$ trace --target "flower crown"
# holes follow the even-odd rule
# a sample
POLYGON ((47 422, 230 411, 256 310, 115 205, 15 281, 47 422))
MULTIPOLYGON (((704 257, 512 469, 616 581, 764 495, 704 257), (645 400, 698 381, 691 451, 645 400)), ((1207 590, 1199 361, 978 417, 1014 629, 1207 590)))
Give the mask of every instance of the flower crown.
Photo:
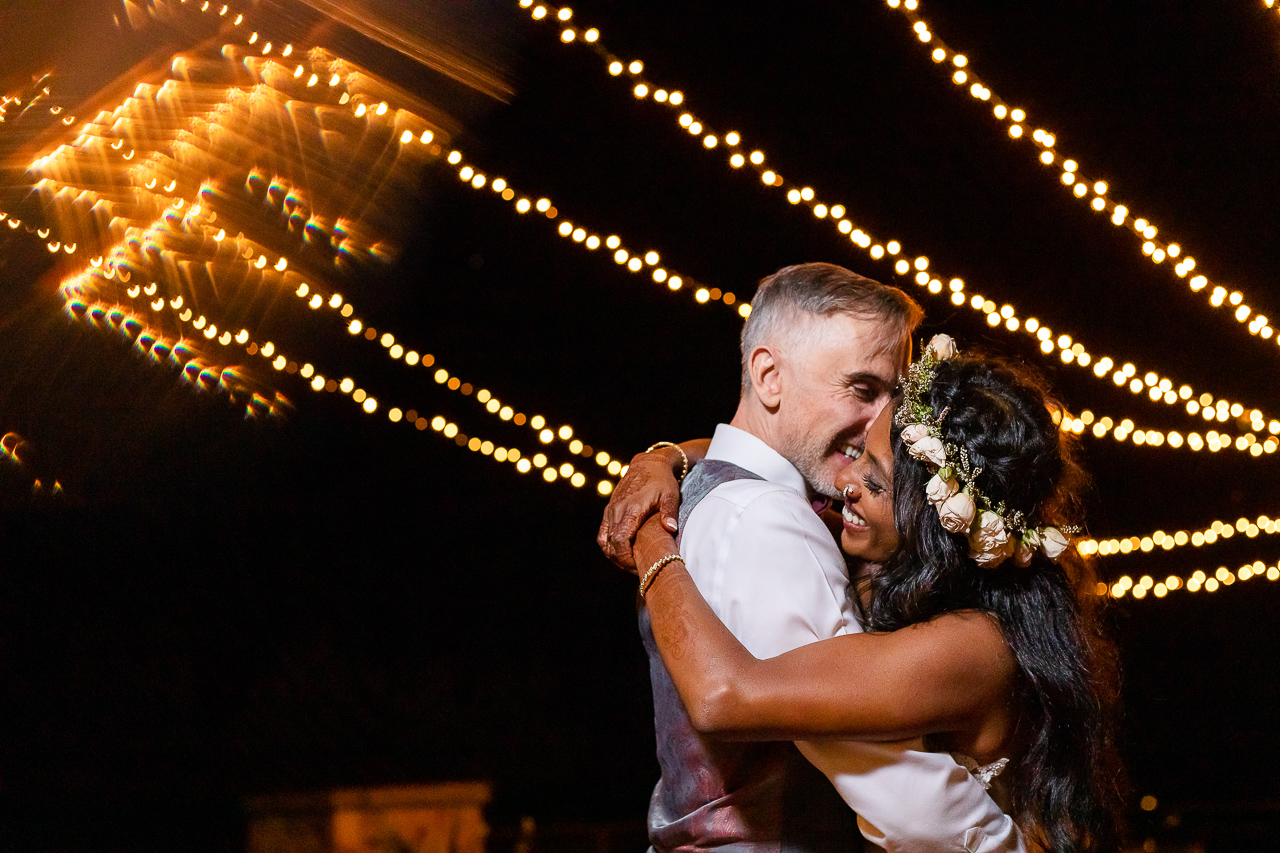
POLYGON ((939 333, 930 340, 919 361, 912 364, 902 383, 903 400, 895 415, 895 423, 902 428, 901 437, 911 456, 929 464, 936 471, 926 486, 926 496, 939 514, 942 526, 951 533, 965 534, 969 545, 969 556, 985 569, 995 568, 1012 556, 1018 566, 1028 566, 1037 548, 1053 561, 1070 545, 1069 533, 1052 526, 1028 528, 1022 511, 1009 511, 1003 502, 994 505, 975 483, 983 469, 972 469, 966 447, 944 442, 941 427, 949 409, 934 417, 932 407, 921 400, 932 384, 937 365, 957 354, 956 344, 950 336, 939 333))

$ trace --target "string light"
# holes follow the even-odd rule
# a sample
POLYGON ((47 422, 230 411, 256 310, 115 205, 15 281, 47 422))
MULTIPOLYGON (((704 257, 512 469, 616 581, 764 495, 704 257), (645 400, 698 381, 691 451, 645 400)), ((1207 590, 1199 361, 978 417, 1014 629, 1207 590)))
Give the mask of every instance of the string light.
MULTIPOLYGON (((290 292, 313 310, 324 308, 337 312, 346 322, 349 332, 370 341, 378 341, 390 358, 412 367, 420 365, 430 370, 437 384, 466 396, 473 396, 489 414, 519 426, 527 426, 538 433, 549 436, 545 444, 558 437, 574 455, 594 460, 612 473, 621 473, 610 468, 613 459, 607 452, 593 448, 575 437, 572 426, 563 425, 554 433, 546 427, 546 418, 540 415, 527 415, 503 404, 487 389, 478 389, 454 376, 437 363, 433 355, 405 349, 392 333, 385 332, 380 335, 357 318, 350 319, 356 308, 338 293, 325 293, 304 281, 298 281, 290 292)), ((160 299, 149 306, 154 311, 170 311, 181 322, 189 321, 204 336, 226 346, 233 340, 242 345, 248 343, 251 334, 244 328, 234 336, 227 330, 218 338, 216 324, 207 324, 203 315, 195 319, 179 297, 173 300, 160 299)), ((314 378, 310 364, 297 365, 271 344, 258 345, 250 342, 246 350, 252 355, 259 352, 269 359, 276 370, 299 371, 304 378, 314 378)), ((144 289, 138 281, 127 292, 128 297, 149 299, 155 292, 155 286, 144 289)), ((140 242, 159 246, 161 235, 151 235, 140 242)), ((122 266, 126 248, 122 245, 116 248, 122 266)), ((193 229, 210 228, 193 219, 193 229)), ((315 386, 314 390, 335 390, 332 380, 328 389, 315 386)), ((360 389, 343 388, 360 396, 360 389)), ((99 279, 105 279, 105 272, 96 271, 99 279)), ((276 268, 283 271, 284 265, 277 264, 276 268)))
MULTIPOLYGON (((337 293, 328 293, 290 272, 287 256, 270 256, 242 234, 232 240, 217 217, 220 195, 198 193, 192 202, 157 196, 177 190, 178 180, 169 176, 182 168, 158 150, 127 176, 145 191, 139 198, 155 198, 163 213, 146 227, 125 224, 126 239, 90 262, 91 270, 68 282, 63 294, 72 306, 80 292, 117 286, 144 311, 167 313, 181 327, 189 327, 193 341, 203 339, 220 346, 241 346, 250 355, 262 355, 269 369, 297 375, 315 392, 343 391, 367 413, 385 412, 394 423, 407 417, 399 407, 386 408, 349 378, 327 377, 312 364, 293 361, 272 342, 253 341, 249 329, 226 329, 204 314, 197 315, 181 296, 158 293, 159 282, 138 276, 155 263, 145 250, 151 248, 174 264, 197 258, 183 247, 192 237, 203 238, 202 247, 216 255, 233 242, 233 262, 247 264, 265 276, 273 274, 313 311, 323 308, 337 312, 353 333, 363 327, 352 304, 337 293), (180 233, 188 236, 172 241, 180 233)), ((624 467, 608 453, 586 445, 567 424, 550 431, 543 415, 528 416, 500 403, 487 389, 476 389, 436 365, 433 357, 408 350, 388 332, 377 338, 390 357, 411 366, 426 365, 444 387, 474 398, 497 419, 531 427, 548 443, 560 440, 572 454, 602 466, 609 475, 595 478, 596 492, 607 495, 624 467)), ((100 136, 90 125, 73 146, 62 146, 36 164, 51 175, 75 171, 73 159, 80 148, 102 146, 131 161, 134 151, 100 136)), ((341 100, 368 122, 383 120, 400 124, 406 121, 407 110, 390 114, 388 102, 352 98, 344 90, 341 100)), ((564 461, 547 480, 559 478, 577 488, 586 484, 589 474, 564 461)), ((431 145, 435 134, 430 130, 401 131, 396 127, 399 145, 431 145)), ((491 442, 467 439, 468 447, 517 462, 520 451, 492 446, 491 442)), ((185 375, 207 385, 215 374, 192 368, 185 375)), ((250 67, 267 85, 271 62, 250 67)), ((288 76, 301 84, 308 67, 299 64, 288 76)), ((278 191, 282 197, 291 191, 276 178, 266 196, 278 191)), ((42 182, 47 192, 57 194, 60 184, 53 176, 42 182)), ((483 176, 473 174, 471 182, 478 189, 486 184, 483 176)), ((416 417, 408 419, 423 430, 429 422, 416 417)), ((216 378, 225 384, 238 376, 234 372, 216 378)), ((306 87, 314 86, 320 75, 314 72, 307 79, 306 87)), ((107 310, 94 308, 88 313, 92 320, 107 310)), ((489 184, 498 192, 506 188, 501 180, 489 184)), ((331 88, 342 82, 337 74, 329 78, 331 88)), ((547 201, 538 207, 555 215, 547 201)), ((252 170, 245 188, 252 193, 252 170)), ((645 255, 656 265, 656 252, 645 255)), ((438 144, 430 152, 441 153, 438 144)), ((372 329, 364 337, 374 339, 372 329)), ((290 45, 282 53, 292 53, 290 45)))
MULTIPOLYGON (((1280 437, 1269 435, 1261 439, 1253 432, 1233 436, 1210 429, 1202 435, 1198 432, 1183 433, 1175 430, 1140 429, 1128 418, 1117 421, 1108 416, 1098 418, 1088 409, 1077 415, 1066 413, 1055 413, 1055 421, 1064 432, 1101 438, 1109 436, 1120 442, 1132 442, 1135 446, 1156 448, 1165 446, 1175 449, 1185 449, 1195 452, 1207 449, 1211 453, 1232 449, 1254 457, 1273 454, 1280 448, 1280 437)), ((1261 432, 1262 425, 1254 420, 1253 425, 1261 432)))
MULTIPOLYGON (((988 323, 1012 329, 1019 327, 1038 335, 1042 351, 1053 352, 1055 343, 1061 350, 1058 357, 1082 365, 1089 364, 1091 357, 1080 344, 1063 335, 1055 338, 1035 320, 1020 321, 1010 305, 997 310, 995 304, 978 296, 968 300, 969 307, 986 312, 988 323)), ((1222 400, 1215 408, 1187 398, 1191 389, 1183 385, 1180 395, 1172 392, 1172 381, 1147 374, 1156 379, 1149 390, 1135 380, 1130 381, 1131 391, 1148 390, 1151 397, 1169 403, 1184 402, 1188 411, 1202 410, 1206 417, 1212 413, 1218 420, 1225 420, 1232 407, 1222 400)), ((1180 436, 1173 432, 1167 434, 1133 429, 1119 429, 1116 437, 1131 437, 1138 444, 1161 445, 1166 438, 1172 447, 1180 436)), ((898 268, 908 272, 913 267, 917 268, 916 281, 934 293, 942 292, 943 287, 939 279, 929 278, 927 259, 919 258, 909 267, 904 260, 898 260, 898 268)), ((483 174, 462 163, 462 152, 454 151, 446 159, 458 169, 458 174, 478 189, 486 185, 483 174)), ((560 232, 590 249, 599 248, 600 237, 588 234, 586 229, 562 222, 560 232)), ((634 272, 643 269, 642 262, 621 246, 619 239, 606 240, 616 261, 634 272)), ((720 300, 732 304, 737 299, 731 292, 722 293, 718 289, 690 286, 696 301, 720 300)), ((684 283, 682 278, 662 268, 651 269, 654 280, 676 290, 684 283)), ((503 179, 497 179, 487 185, 508 200, 515 199, 515 192, 503 179)), ((962 280, 953 279, 946 285, 953 302, 964 301, 962 280)), ((808 187, 792 190, 789 195, 793 202, 812 201, 816 194, 808 187)), ((814 213, 830 213, 833 218, 842 217, 845 212, 842 205, 829 206, 816 202, 814 213)), ((846 219, 836 227, 850 233, 856 244, 866 245, 865 233, 852 228, 846 219)), ((559 213, 547 198, 537 201, 536 208, 550 218, 559 213)), ((1246 447, 1256 455, 1271 451, 1268 442, 1249 442, 1246 447)), ((1212 432, 1204 445, 1215 451, 1227 439, 1212 432)), ((1103 376, 1112 360, 1105 357, 1093 363, 1095 375, 1103 376)), ((518 212, 527 212, 532 206, 528 198, 521 198, 514 203, 518 212)), ((887 241, 885 250, 895 256, 902 250, 898 241, 887 241)), ((367 115, 366 103, 349 100, 358 115, 367 115)), ((740 134, 732 132, 725 135, 725 143, 741 144, 740 134)), ((758 151, 751 154, 753 164, 763 164, 764 154, 758 151)), ((1188 447, 1199 450, 1199 437, 1189 438, 1188 447)), ((739 302, 739 313, 746 315, 750 306, 739 302)), ((381 101, 374 112, 386 113, 386 103, 381 101)), ((429 139, 429 131, 423 131, 422 140, 429 139)), ((1126 378, 1117 370, 1113 378, 1126 378)))
MULTIPOLYGON (((557 228, 558 233, 588 251, 596 251, 603 246, 612 256, 616 263, 633 273, 645 272, 652 281, 672 291, 682 291, 693 294, 696 302, 715 301, 731 307, 743 318, 750 315, 750 302, 740 301, 734 292, 703 287, 696 281, 659 264, 661 255, 651 249, 642 254, 629 250, 618 235, 599 236, 603 233, 562 218, 557 228)), ((459 177, 477 190, 485 189, 486 184, 485 171, 466 164, 462 152, 455 149, 446 159, 447 164, 456 171, 459 177)), ((487 183, 491 193, 512 204, 518 214, 530 213, 532 205, 530 197, 519 193, 502 177, 487 183)), ((553 220, 559 216, 559 210, 545 198, 541 198, 535 207, 548 219, 553 220)))
MULTIPOLYGON (((575 488, 583 488, 590 479, 583 472, 575 470, 570 462, 555 467, 543 453, 528 454, 517 449, 499 446, 490 441, 467 435, 454 423, 439 415, 429 418, 420 414, 413 422, 416 429, 423 430, 429 428, 458 446, 492 458, 495 462, 511 464, 519 474, 530 474, 537 470, 536 476, 548 483, 561 482, 575 488)), ((610 496, 614 487, 613 480, 601 479, 596 482, 595 491, 602 496, 610 496)), ((399 422, 398 409, 393 409, 390 417, 393 422, 399 422)))
MULTIPOLYGON (((1241 403, 1203 393, 1152 370, 1139 371, 1129 363, 1127 375, 1118 369, 1115 357, 1092 352, 1072 336, 1054 332, 1035 317, 1022 317, 1010 303, 1001 304, 971 291, 960 277, 948 277, 929 268, 927 256, 910 257, 899 239, 877 239, 868 230, 855 224, 844 205, 820 198, 814 188, 789 183, 769 164, 765 152, 748 147, 737 130, 720 135, 683 106, 686 96, 640 77, 644 65, 636 60, 629 83, 633 86, 643 82, 655 95, 654 101, 679 109, 678 123, 689 132, 713 134, 725 140, 730 168, 743 168, 749 162, 765 185, 779 188, 792 205, 807 205, 818 220, 830 221, 838 231, 875 260, 890 262, 898 275, 909 275, 918 286, 934 296, 948 299, 952 305, 981 313, 989 326, 1034 337, 1043 355, 1092 371, 1097 380, 1109 380, 1151 400, 1184 409, 1188 415, 1225 421, 1229 415, 1219 413, 1246 409, 1241 403), (1134 379, 1136 375, 1153 378, 1152 383, 1134 379)), ((968 60, 936 42, 926 25, 916 31, 931 38, 924 39, 943 61, 949 57, 953 66, 968 68, 968 60)), ((605 60, 610 75, 619 76, 627 66, 598 40, 590 46, 605 60)), ((1008 118, 1020 127, 1026 119, 1025 110, 997 102, 994 109, 998 119, 1008 118)), ((1032 134, 1050 155, 1055 141, 1052 135, 1039 131, 1032 134)), ((1070 160, 1062 166, 1072 185, 1078 181, 1078 164, 1070 160)), ((1092 183, 1097 195, 1104 196, 1108 188, 1103 181, 1092 183)), ((1257 333, 1268 338, 1275 333, 1260 325, 1257 333)), ((905 0, 903 7, 913 11, 918 4, 905 0)), ((1144 229, 1153 227, 1143 222, 1144 229)))
MULTIPOLYGON (((366 326, 357 318, 349 321, 347 328, 350 333, 370 341, 377 341, 391 359, 412 367, 419 365, 428 370, 436 384, 465 396, 474 398, 488 414, 518 426, 526 426, 537 434, 545 445, 557 440, 566 445, 572 454, 594 460, 607 470, 614 458, 605 451, 596 449, 580 440, 572 426, 564 424, 556 430, 549 429, 547 419, 539 414, 529 415, 503 402, 489 390, 464 381, 446 369, 430 353, 420 355, 416 350, 406 349, 391 332, 383 332, 380 336, 374 328, 366 326)), ((338 300, 334 297, 323 303, 331 306, 338 300)), ((298 297, 305 298, 306 292, 299 288, 298 297)))
MULTIPOLYGON (((431 430, 453 441, 455 445, 486 456, 499 463, 511 463, 519 473, 525 474, 536 468, 542 470, 542 479, 548 483, 560 480, 575 488, 582 488, 588 481, 588 475, 566 462, 557 467, 548 465, 546 454, 541 453, 529 454, 515 447, 506 446, 462 432, 458 425, 441 415, 428 416, 413 409, 406 410, 394 405, 385 412, 390 423, 405 423, 420 431, 431 430)), ((317 392, 340 392, 348 396, 368 414, 374 414, 380 410, 379 402, 347 377, 342 380, 326 379, 308 363, 297 370, 304 378, 311 377, 310 388, 317 392)), ((481 389, 474 394, 490 413, 503 412, 502 420, 516 420, 485 390, 481 389)), ((247 351, 274 358, 273 364, 287 362, 286 369, 297 365, 273 347, 251 345, 247 351)), ((610 478, 597 478, 595 488, 599 495, 606 496, 612 493, 615 483, 610 478)), ((450 377, 445 384, 452 389, 464 388, 462 394, 471 395, 469 386, 450 377)), ((379 340, 389 351, 398 347, 392 335, 384 333, 379 340)), ((531 423, 541 425, 546 422, 540 415, 529 419, 531 423)), ((579 452, 582 443, 576 441, 570 444, 570 451, 579 452)), ((565 436, 573 431, 565 425, 559 432, 565 436)))
POLYGON ((173 366, 184 380, 201 390, 223 393, 234 400, 245 400, 246 414, 253 416, 264 414, 275 416, 290 408, 288 400, 276 391, 270 398, 251 385, 245 376, 234 367, 215 363, 197 347, 198 337, 174 339, 148 325, 138 315, 121 305, 91 298, 84 288, 84 283, 79 276, 62 284, 66 299, 65 312, 71 317, 93 327, 117 332, 156 364, 173 366))
MULTIPOLYGON (((1211 281, 1202 273, 1191 275, 1198 265, 1179 243, 1157 238, 1158 229, 1145 218, 1131 216, 1129 208, 1109 195, 1108 181, 1085 177, 1079 164, 1074 159, 1063 159, 1053 133, 1038 127, 1030 134, 1033 144, 1030 149, 1044 166, 1058 168, 1053 165, 1061 161, 1060 181, 1071 193, 1097 212, 1109 211, 1109 218, 1113 225, 1124 227, 1137 237, 1137 244, 1144 255, 1155 264, 1165 266, 1181 279, 1185 279, 1193 292, 1206 294, 1212 307, 1221 308, 1230 287, 1211 281)), ((1002 123, 1008 123, 1008 134, 1015 139, 1021 138, 1027 117, 1025 110, 1012 106, 1000 98, 975 75, 965 55, 954 51, 934 35, 919 13, 917 3, 901 3, 896 0, 888 0, 888 5, 902 13, 911 23, 915 32, 928 31, 932 35, 928 42, 931 57, 935 63, 966 69, 951 75, 956 84, 970 83, 969 94, 975 99, 991 106, 991 115, 1002 123)), ((1230 315, 1253 335, 1268 340, 1274 338, 1279 345, 1280 339, 1267 316, 1255 312, 1238 291, 1234 291, 1230 315)))
POLYGON ((1133 536, 1121 539, 1104 539, 1086 538, 1077 542, 1076 547, 1082 555, 1103 557, 1137 552, 1148 553, 1157 549, 1166 551, 1189 545, 1196 548, 1212 545, 1221 540, 1225 541, 1238 534, 1251 539, 1263 534, 1272 535, 1280 531, 1280 522, 1262 514, 1257 519, 1239 518, 1234 522, 1216 520, 1205 528, 1193 531, 1180 530, 1170 534, 1160 529, 1143 537, 1133 536))
MULTIPOLYGON (((185 319, 180 315, 178 319, 202 331, 205 337, 223 346, 244 345, 247 355, 263 357, 275 370, 298 375, 309 381, 306 386, 316 393, 342 392, 367 414, 376 414, 383 408, 375 397, 348 377, 341 380, 326 376, 311 363, 292 359, 273 343, 253 341, 247 329, 233 336, 228 330, 217 336, 216 326, 202 315, 195 321, 188 312, 185 319)), ((458 426, 438 415, 430 419, 414 410, 392 407, 385 410, 390 423, 406 422, 421 432, 431 427, 460 446, 492 458, 498 462, 511 462, 521 474, 547 465, 545 454, 539 453, 530 456, 517 448, 501 446, 460 432, 458 426)), ((574 437, 572 428, 566 425, 553 432, 545 427, 545 418, 536 415, 528 419, 531 426, 545 434, 557 435, 567 443, 571 452, 596 461, 612 475, 623 475, 626 469, 610 459, 605 451, 593 452, 574 437)), ((582 488, 588 481, 588 475, 566 461, 542 477, 549 483, 559 479, 576 488, 582 488)), ((509 407, 501 407, 487 390, 475 391, 476 400, 486 405, 486 410, 518 424, 523 415, 509 416, 509 407)), ((609 477, 597 477, 595 488, 598 495, 609 496, 616 484, 609 477)), ((152 309, 176 312, 182 308, 182 303, 161 299, 152 309)), ((471 387, 450 377, 445 383, 452 391, 461 387, 463 395, 472 395, 471 387)), ((206 368, 197 374, 184 365, 183 372, 194 383, 210 374, 206 368)), ((243 389, 226 383, 227 372, 225 368, 219 378, 220 386, 230 394, 243 389)), ((87 283, 80 279, 65 283, 68 292, 82 292, 87 283)), ((388 332, 377 339, 390 351, 399 346, 388 332)), ((265 399, 255 393, 246 408, 256 415, 255 405, 260 407, 265 399)), ((311 288, 301 284, 294 293, 304 299, 311 288)), ((143 288, 130 289, 130 297, 137 297, 143 288)), ((103 311, 90 308, 88 313, 95 316, 103 311)), ((267 407, 273 415, 277 412, 277 404, 267 407)), ((332 305, 341 301, 331 298, 324 303, 332 305)), ((133 318, 117 308, 115 314, 133 318)), ((553 438, 549 435, 542 443, 549 444, 553 438)), ((177 346, 168 346, 170 352, 178 350, 177 346)), ((287 404, 287 400, 277 395, 280 402, 287 404)), ((232 370, 233 380, 239 376, 232 370)), ((371 340, 377 336, 365 334, 371 340)))
POLYGON ((1211 572, 1199 569, 1186 578, 1171 574, 1160 581, 1147 574, 1136 580, 1128 574, 1111 583, 1098 582, 1095 591, 1096 595, 1119 599, 1129 596, 1138 599, 1150 597, 1161 599, 1173 592, 1180 591, 1193 594, 1202 591, 1212 593, 1223 587, 1255 579, 1280 580, 1280 565, 1267 566, 1261 559, 1241 566, 1233 572, 1224 565, 1211 572))

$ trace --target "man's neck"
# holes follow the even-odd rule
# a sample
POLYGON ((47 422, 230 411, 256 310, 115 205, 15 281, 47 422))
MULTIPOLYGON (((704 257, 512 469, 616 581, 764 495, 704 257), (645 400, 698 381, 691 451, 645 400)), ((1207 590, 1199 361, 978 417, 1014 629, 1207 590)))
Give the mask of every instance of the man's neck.
MULTIPOLYGON (((790 462, 793 461, 776 440, 777 433, 773 419, 760 405, 746 399, 742 399, 729 425, 755 436, 790 462)), ((823 499, 806 480, 806 493, 812 499, 823 499)))
POLYGON ((782 450, 776 446, 773 436, 774 431, 768 415, 759 405, 754 405, 746 399, 741 399, 730 425, 754 436, 779 453, 785 456, 782 450))

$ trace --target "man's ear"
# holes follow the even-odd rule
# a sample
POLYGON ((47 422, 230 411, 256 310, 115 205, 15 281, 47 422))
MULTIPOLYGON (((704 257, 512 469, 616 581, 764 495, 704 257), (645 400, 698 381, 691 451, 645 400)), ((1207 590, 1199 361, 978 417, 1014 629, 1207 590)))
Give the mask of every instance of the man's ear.
POLYGON ((775 409, 781 404, 783 380, 781 374, 780 356, 776 349, 767 345, 759 345, 751 351, 748 361, 748 369, 754 392, 765 407, 771 409, 775 409))

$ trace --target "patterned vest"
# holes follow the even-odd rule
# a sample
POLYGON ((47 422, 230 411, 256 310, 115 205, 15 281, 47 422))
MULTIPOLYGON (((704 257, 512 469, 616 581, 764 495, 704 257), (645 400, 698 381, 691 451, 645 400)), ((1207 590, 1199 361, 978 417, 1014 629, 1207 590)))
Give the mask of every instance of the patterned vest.
MULTIPOLYGON (((710 849, 726 853, 838 853, 863 849, 854 814, 839 796, 828 779, 805 759, 791 742, 721 742, 698 733, 693 727, 656 647, 647 609, 640 607, 640 629, 649 659, 661 777, 651 798, 648 820, 650 842, 655 853, 691 853, 710 849)), ((694 467, 683 482, 679 522, 681 532, 693 508, 718 485, 738 479, 764 479, 729 462, 709 459, 694 467)))

